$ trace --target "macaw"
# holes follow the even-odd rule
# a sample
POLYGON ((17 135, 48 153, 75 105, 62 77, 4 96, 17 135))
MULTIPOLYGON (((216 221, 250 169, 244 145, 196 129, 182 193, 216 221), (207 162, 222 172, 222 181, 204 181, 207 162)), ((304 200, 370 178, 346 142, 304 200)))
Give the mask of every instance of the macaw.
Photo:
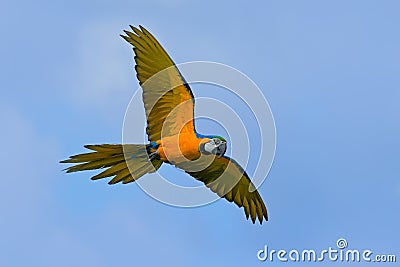
POLYGON ((170 57, 161 45, 150 32, 140 25, 139 28, 131 26, 132 31, 124 31, 126 35, 120 36, 133 46, 136 74, 143 91, 143 99, 147 121, 146 131, 149 141, 148 145, 124 144, 85 145, 91 152, 72 156, 60 162, 75 164, 65 169, 67 173, 86 170, 103 169, 103 171, 90 179, 94 180, 111 177, 109 184, 134 182, 145 174, 157 171, 163 163, 167 163, 183 170, 196 179, 202 182, 215 193, 240 207, 244 208, 246 219, 250 216, 254 225, 257 217, 261 225, 264 219, 268 220, 266 205, 247 174, 236 161, 224 155, 226 151, 227 142, 222 136, 202 135, 196 131, 194 121, 194 109, 195 99, 189 86, 170 57), (164 70, 168 70, 158 77, 156 74, 164 70))

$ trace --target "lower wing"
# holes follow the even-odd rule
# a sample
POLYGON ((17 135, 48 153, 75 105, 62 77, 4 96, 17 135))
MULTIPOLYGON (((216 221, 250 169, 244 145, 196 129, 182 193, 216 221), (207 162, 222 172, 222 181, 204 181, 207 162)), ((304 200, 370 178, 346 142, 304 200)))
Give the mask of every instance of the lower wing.
POLYGON ((219 158, 213 155, 207 156, 202 155, 203 160, 185 162, 177 165, 177 167, 182 169, 189 174, 198 180, 201 181, 209 188, 220 196, 226 198, 228 201, 233 202, 239 207, 243 207, 247 218, 251 217, 252 222, 255 223, 257 217, 262 225, 263 219, 268 220, 267 209, 260 195, 247 174, 236 161, 226 156, 219 158), (215 157, 213 159, 209 157, 215 157))

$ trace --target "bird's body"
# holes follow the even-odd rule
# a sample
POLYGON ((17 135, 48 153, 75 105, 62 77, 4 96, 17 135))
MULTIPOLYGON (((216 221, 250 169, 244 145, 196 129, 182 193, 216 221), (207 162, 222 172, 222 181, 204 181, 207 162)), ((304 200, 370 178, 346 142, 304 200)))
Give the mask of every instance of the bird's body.
POLYGON ((144 27, 137 28, 130 26, 133 32, 125 31, 126 36, 120 35, 132 45, 135 55, 137 77, 143 90, 143 100, 146 113, 147 123, 146 131, 150 143, 146 145, 134 144, 120 144, 86 145, 92 152, 72 156, 61 162, 76 164, 67 168, 67 172, 71 172, 96 169, 104 170, 91 178, 94 180, 108 177, 112 177, 108 184, 133 182, 147 173, 155 172, 165 162, 181 169, 203 183, 215 193, 231 202, 235 202, 239 207, 243 207, 247 218, 250 216, 254 224, 257 217, 261 224, 263 219, 267 220, 267 211, 263 201, 247 174, 236 161, 224 155, 226 150, 226 141, 223 137, 212 135, 201 135, 195 130, 194 109, 195 99, 190 88, 174 63, 160 44, 144 27))
POLYGON ((155 143, 159 144, 158 150, 158 154, 161 160, 164 162, 176 164, 184 162, 188 160, 190 161, 198 159, 201 155, 199 148, 200 144, 208 142, 211 139, 207 138, 199 138, 195 135, 191 133, 181 133, 179 134, 165 137, 155 143))

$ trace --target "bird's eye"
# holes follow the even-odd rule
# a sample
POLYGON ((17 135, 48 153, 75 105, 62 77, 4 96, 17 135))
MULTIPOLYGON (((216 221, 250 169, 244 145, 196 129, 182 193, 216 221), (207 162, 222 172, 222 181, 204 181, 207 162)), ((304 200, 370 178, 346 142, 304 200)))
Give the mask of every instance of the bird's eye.
POLYGON ((217 146, 218 145, 221 143, 221 140, 216 138, 215 137, 214 142, 217 146))

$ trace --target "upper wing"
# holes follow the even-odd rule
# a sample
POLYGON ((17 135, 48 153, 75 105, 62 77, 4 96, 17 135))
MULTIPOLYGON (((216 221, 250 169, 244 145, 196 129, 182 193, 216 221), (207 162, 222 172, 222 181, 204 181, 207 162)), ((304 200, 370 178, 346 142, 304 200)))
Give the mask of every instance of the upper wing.
POLYGON ((140 26, 140 29, 130 26, 133 32, 124 31, 127 36, 120 35, 132 45, 135 55, 134 59, 136 63, 135 69, 137 73, 137 77, 143 90, 143 100, 145 108, 147 120, 147 133, 150 141, 156 141, 161 139, 161 136, 168 136, 177 134, 180 132, 189 132, 195 134, 194 124, 193 120, 194 114, 194 98, 189 86, 172 60, 160 44, 144 27, 140 26))
POLYGON ((219 158, 212 155, 208 156, 203 156, 203 160, 197 161, 190 161, 176 165, 198 180, 202 181, 205 185, 220 196, 225 198, 230 202, 234 201, 239 207, 244 207, 247 220, 250 216, 254 224, 257 216, 262 225, 263 218, 267 221, 268 219, 266 207, 260 195, 254 186, 246 172, 242 169, 238 163, 226 156, 219 158), (215 157, 211 164, 209 164, 210 161, 210 157, 215 157))

